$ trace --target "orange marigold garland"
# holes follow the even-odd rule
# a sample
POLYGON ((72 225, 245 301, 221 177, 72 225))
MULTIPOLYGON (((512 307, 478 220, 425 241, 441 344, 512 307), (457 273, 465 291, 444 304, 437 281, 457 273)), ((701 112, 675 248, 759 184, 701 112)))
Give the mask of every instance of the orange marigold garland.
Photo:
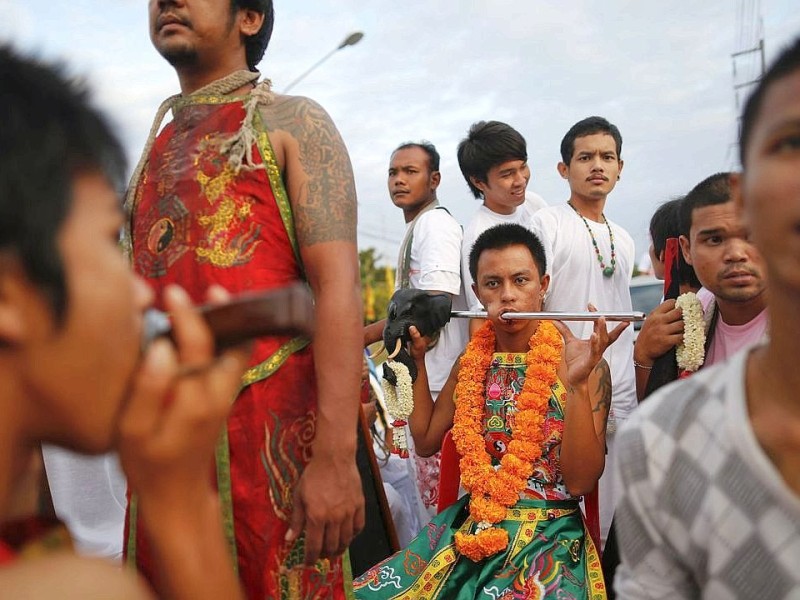
POLYGON ((544 438, 544 425, 552 387, 557 380, 557 370, 561 360, 563 338, 549 321, 541 321, 535 333, 529 341, 529 351, 526 356, 526 375, 522 390, 516 397, 516 411, 511 420, 512 439, 498 469, 492 468, 491 457, 485 448, 483 421, 485 406, 485 381, 495 348, 495 338, 493 326, 489 321, 478 331, 469 343, 461 360, 455 395, 456 401, 452 437, 459 453, 462 484, 470 493, 470 514, 477 525, 475 534, 455 533, 456 548, 465 556, 474 561, 478 561, 505 549, 508 544, 508 533, 503 529, 491 526, 505 519, 506 510, 516 503, 533 471, 533 464, 541 455, 544 438))

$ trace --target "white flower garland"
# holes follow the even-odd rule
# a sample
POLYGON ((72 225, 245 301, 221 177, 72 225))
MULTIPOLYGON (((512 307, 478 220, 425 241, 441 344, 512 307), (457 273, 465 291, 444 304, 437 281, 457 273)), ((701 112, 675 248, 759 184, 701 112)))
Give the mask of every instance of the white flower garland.
POLYGON ((677 364, 681 370, 691 372, 697 371, 704 362, 705 354, 705 326, 702 305, 694 292, 687 292, 677 297, 675 306, 681 309, 684 328, 683 342, 676 347, 677 364))
POLYGON ((393 386, 388 380, 382 378, 382 388, 387 409, 393 420, 392 424, 393 430, 393 441, 394 451, 404 458, 408 456, 408 442, 405 430, 405 426, 413 409, 413 387, 408 367, 403 363, 391 360, 387 360, 385 365, 390 366, 396 377, 397 385, 393 386))

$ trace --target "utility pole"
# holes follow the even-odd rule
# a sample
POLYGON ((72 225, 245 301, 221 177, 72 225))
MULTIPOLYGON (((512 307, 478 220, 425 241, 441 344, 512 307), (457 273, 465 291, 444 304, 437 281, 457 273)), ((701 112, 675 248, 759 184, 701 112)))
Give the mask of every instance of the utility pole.
POLYGON ((760 0, 740 0, 737 21, 737 50, 731 54, 733 88, 737 121, 737 130, 736 141, 729 145, 727 162, 731 165, 731 170, 738 168, 738 132, 741 126, 741 108, 749 88, 759 82, 766 70, 763 20, 760 13, 760 0))
POLYGON ((756 46, 735 52, 731 55, 733 68, 734 91, 737 111, 741 108, 741 101, 740 90, 747 88, 752 85, 756 84, 762 77, 766 69, 765 63, 764 40, 762 34, 756 46), (759 70, 757 76, 743 81, 737 81, 739 75, 737 72, 737 60, 739 57, 752 55, 754 53, 758 53, 760 57, 759 70))

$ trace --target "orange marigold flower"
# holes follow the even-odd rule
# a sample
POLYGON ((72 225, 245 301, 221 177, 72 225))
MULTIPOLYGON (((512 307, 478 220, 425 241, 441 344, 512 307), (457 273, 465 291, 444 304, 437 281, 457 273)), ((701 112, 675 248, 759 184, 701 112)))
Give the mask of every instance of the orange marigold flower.
POLYGON ((514 455, 524 462, 532 462, 537 457, 538 452, 534 445, 528 442, 516 439, 513 439, 508 445, 508 452, 514 455))
POLYGON ((508 534, 505 530, 496 528, 492 528, 481 531, 476 534, 464 534, 458 531, 455 535, 455 543, 458 550, 463 555, 475 562, 479 561, 500 551, 507 547, 509 539, 508 534))

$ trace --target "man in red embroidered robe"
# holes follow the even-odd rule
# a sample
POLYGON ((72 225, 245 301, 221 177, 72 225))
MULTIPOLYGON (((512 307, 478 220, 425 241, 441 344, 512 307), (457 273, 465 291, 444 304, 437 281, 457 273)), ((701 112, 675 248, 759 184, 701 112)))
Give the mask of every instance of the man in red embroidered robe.
MULTIPOLYGON (((326 112, 310 99, 272 94, 267 80, 257 85, 259 63, 272 31, 273 13, 271 0, 150 0, 150 33, 154 46, 176 69, 182 93, 165 103, 175 117, 155 139, 148 142, 129 194, 133 265, 156 291, 157 304, 164 286, 177 281, 197 300, 211 283, 220 283, 233 293, 267 289, 305 278, 314 293, 317 324, 314 340, 273 336, 258 340, 217 456, 217 476, 223 513, 240 578, 250 598, 343 598, 350 588, 349 565, 339 558, 364 524, 363 501, 355 457, 361 359, 361 299, 356 243, 356 200, 351 166, 343 142, 326 112)), ((136 528, 135 499, 131 502, 127 551, 145 573, 153 572, 146 532, 136 528)))

